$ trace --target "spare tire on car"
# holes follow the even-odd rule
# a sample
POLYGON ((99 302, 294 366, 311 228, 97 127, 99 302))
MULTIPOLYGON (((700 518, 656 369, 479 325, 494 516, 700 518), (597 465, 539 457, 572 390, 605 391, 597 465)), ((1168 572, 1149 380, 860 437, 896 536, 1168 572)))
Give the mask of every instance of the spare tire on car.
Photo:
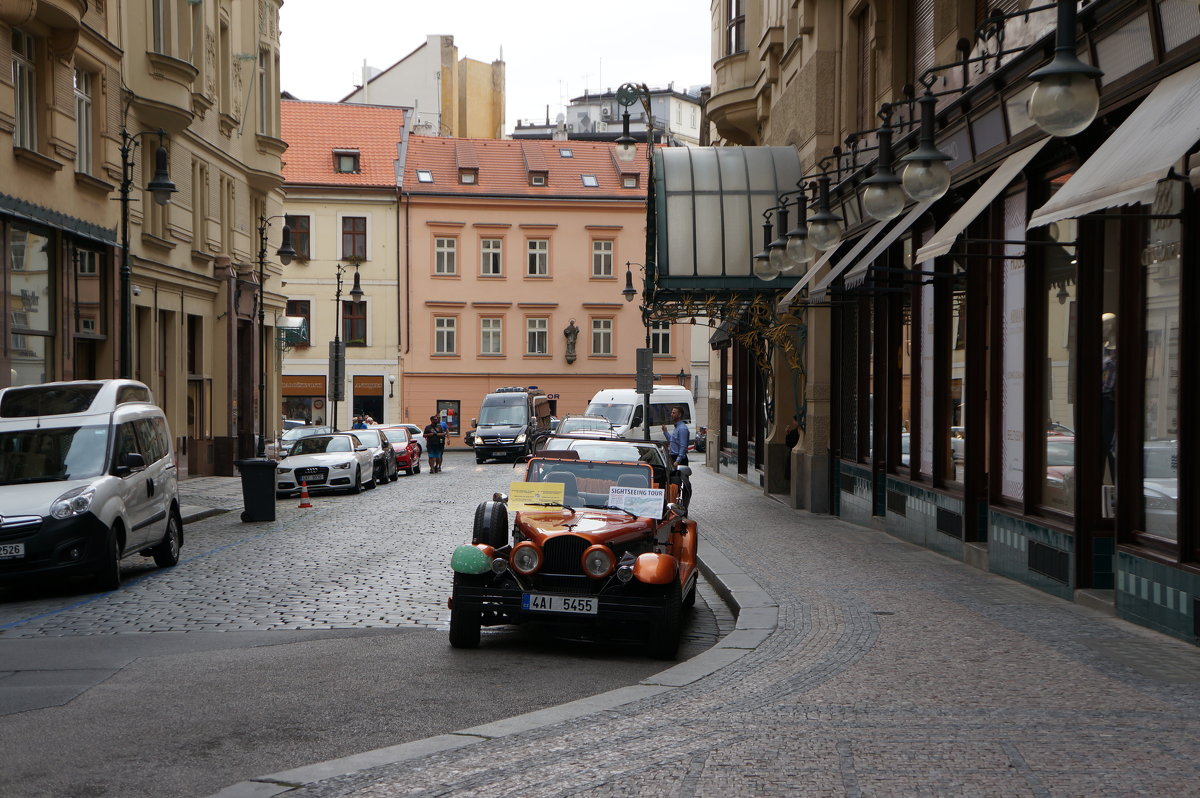
POLYGON ((507 508, 504 503, 497 501, 485 501, 478 505, 475 514, 472 535, 472 544, 480 543, 496 547, 502 547, 508 542, 509 524, 507 508))

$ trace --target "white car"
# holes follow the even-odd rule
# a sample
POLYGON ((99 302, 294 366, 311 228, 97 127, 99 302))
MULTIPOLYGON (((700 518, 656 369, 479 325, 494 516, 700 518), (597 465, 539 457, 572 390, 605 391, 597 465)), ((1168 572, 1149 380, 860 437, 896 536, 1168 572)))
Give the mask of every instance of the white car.
POLYGON ((336 433, 304 437, 296 441, 290 453, 278 463, 276 491, 277 498, 299 494, 302 482, 310 492, 331 491, 359 492, 364 488, 374 488, 376 484, 372 450, 351 433, 336 433))

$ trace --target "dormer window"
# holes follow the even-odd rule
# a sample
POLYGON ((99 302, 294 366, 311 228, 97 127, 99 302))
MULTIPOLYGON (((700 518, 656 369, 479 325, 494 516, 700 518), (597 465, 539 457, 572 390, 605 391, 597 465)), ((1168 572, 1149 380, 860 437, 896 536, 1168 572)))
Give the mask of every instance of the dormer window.
POLYGON ((585 187, 598 187, 598 180, 595 174, 581 174, 582 185, 585 187))
POLYGON ((638 176, 635 174, 628 174, 623 176, 622 181, 623 188, 634 189, 638 188, 638 176))
POLYGON ((434 179, 432 171, 427 169, 417 169, 416 172, 417 179, 419 183, 433 183, 434 179))
POLYGON ((529 176, 530 186, 547 186, 547 173, 538 171, 536 172, 530 172, 529 176))
POLYGON ((468 185, 473 185, 477 184, 478 174, 478 170, 471 168, 459 168, 459 179, 461 184, 468 185))
POLYGON ((360 153, 356 150, 334 150, 333 152, 335 173, 344 173, 355 174, 360 172, 360 153))

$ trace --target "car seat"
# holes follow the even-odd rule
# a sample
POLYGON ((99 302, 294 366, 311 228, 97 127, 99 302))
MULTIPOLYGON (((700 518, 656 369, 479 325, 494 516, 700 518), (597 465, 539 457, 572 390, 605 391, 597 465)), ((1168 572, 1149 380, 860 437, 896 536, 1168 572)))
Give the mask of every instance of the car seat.
POLYGON ((547 474, 544 480, 546 482, 558 482, 564 484, 564 496, 563 503, 568 504, 575 503, 579 503, 578 486, 577 478, 575 474, 567 471, 552 471, 547 474))
POLYGON ((643 488, 648 488, 648 480, 645 474, 637 473, 626 473, 618 476, 616 485, 620 487, 643 488))

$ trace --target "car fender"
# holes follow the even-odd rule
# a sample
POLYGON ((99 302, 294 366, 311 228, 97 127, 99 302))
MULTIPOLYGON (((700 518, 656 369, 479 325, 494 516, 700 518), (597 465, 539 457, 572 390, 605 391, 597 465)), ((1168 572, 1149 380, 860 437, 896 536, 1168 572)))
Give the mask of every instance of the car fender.
POLYGON ((681 580, 686 586, 687 582, 692 579, 696 569, 698 536, 697 523, 693 520, 686 520, 683 525, 683 529, 678 532, 679 538, 675 543, 677 552, 679 556, 679 565, 681 580))
POLYGON ((648 552, 638 556, 635 562, 633 572, 634 578, 643 583, 650 584, 666 584, 675 580, 678 572, 678 562, 675 557, 667 554, 648 552))

